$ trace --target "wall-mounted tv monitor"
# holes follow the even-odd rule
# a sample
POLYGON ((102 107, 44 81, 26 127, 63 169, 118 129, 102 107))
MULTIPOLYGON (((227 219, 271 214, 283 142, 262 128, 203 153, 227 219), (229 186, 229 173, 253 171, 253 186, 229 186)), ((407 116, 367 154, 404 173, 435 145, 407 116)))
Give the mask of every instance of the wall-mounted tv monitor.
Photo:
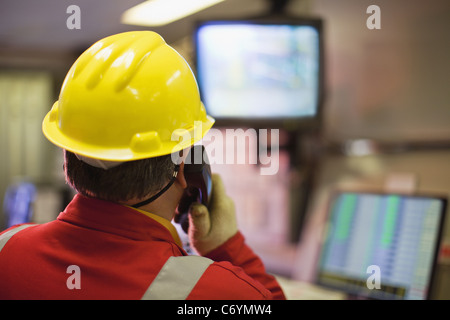
POLYGON ((431 299, 433 280, 442 235, 442 231, 447 204, 447 199, 441 196, 389 194, 366 192, 337 192, 331 203, 329 213, 327 230, 318 267, 317 283, 357 297, 395 300, 399 299, 416 300, 431 299))
POLYGON ((318 120, 321 107, 323 91, 323 66, 322 21, 318 19, 257 19, 253 20, 213 20, 198 22, 195 31, 195 66, 202 99, 209 114, 216 118, 219 123, 234 124, 243 123, 266 123, 274 125, 284 120, 296 121, 310 124, 318 120))

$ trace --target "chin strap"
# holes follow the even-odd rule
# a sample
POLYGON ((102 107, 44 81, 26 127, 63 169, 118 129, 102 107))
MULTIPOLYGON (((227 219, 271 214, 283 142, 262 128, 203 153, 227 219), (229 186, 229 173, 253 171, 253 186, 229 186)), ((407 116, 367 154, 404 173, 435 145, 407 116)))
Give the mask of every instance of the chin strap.
POLYGON ((174 169, 174 172, 172 177, 168 184, 156 194, 149 198, 143 201, 136 204, 132 205, 132 207, 137 208, 141 207, 147 204, 152 202, 158 198, 171 187, 173 183, 174 183, 178 173, 180 165, 176 165, 174 169))

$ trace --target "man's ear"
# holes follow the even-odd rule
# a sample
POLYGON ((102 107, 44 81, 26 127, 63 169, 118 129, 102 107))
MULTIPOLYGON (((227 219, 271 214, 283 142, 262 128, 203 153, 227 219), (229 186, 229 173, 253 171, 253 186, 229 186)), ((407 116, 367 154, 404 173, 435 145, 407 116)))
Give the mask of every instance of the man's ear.
POLYGON ((184 171, 184 163, 183 161, 180 165, 178 173, 176 178, 176 182, 177 180, 179 184, 180 183, 184 190, 185 189, 187 188, 187 182, 185 178, 184 171))

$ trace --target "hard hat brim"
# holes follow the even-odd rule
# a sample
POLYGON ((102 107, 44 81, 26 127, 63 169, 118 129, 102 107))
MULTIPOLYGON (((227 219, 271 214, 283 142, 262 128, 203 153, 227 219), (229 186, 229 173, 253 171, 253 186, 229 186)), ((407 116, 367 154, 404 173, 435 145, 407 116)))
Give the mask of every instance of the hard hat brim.
POLYGON ((61 148, 77 154, 95 159, 111 161, 130 161, 156 157, 166 155, 180 151, 191 146, 202 139, 215 123, 215 119, 207 115, 205 121, 195 121, 199 124, 196 128, 198 133, 194 134, 187 138, 185 137, 179 141, 163 141, 158 148, 150 148, 147 151, 145 147, 137 149, 130 146, 117 147, 94 145, 88 144, 74 139, 64 134, 59 127, 57 119, 52 115, 52 111, 49 111, 45 117, 42 124, 42 129, 43 133, 48 140, 57 146, 61 148))

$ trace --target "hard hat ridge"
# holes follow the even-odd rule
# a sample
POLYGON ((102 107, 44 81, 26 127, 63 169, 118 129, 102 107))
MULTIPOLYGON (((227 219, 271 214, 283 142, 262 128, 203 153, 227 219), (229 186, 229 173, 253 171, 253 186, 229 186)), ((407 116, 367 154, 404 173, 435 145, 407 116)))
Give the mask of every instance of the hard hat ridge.
POLYGON ((156 33, 148 31, 142 31, 140 32, 129 32, 130 37, 123 37, 122 34, 110 36, 97 42, 84 52, 80 57, 80 61, 75 66, 73 73, 73 79, 77 78, 85 69, 89 70, 86 84, 88 89, 93 89, 105 77, 105 73, 109 71, 113 68, 117 68, 121 69, 121 73, 116 73, 116 79, 114 79, 116 92, 124 89, 136 73, 139 67, 151 53, 159 47, 166 44, 164 39, 156 33), (85 68, 90 64, 94 66, 91 68, 85 68), (103 60, 102 64, 96 62, 103 60), (139 47, 138 51, 135 47, 139 47))

